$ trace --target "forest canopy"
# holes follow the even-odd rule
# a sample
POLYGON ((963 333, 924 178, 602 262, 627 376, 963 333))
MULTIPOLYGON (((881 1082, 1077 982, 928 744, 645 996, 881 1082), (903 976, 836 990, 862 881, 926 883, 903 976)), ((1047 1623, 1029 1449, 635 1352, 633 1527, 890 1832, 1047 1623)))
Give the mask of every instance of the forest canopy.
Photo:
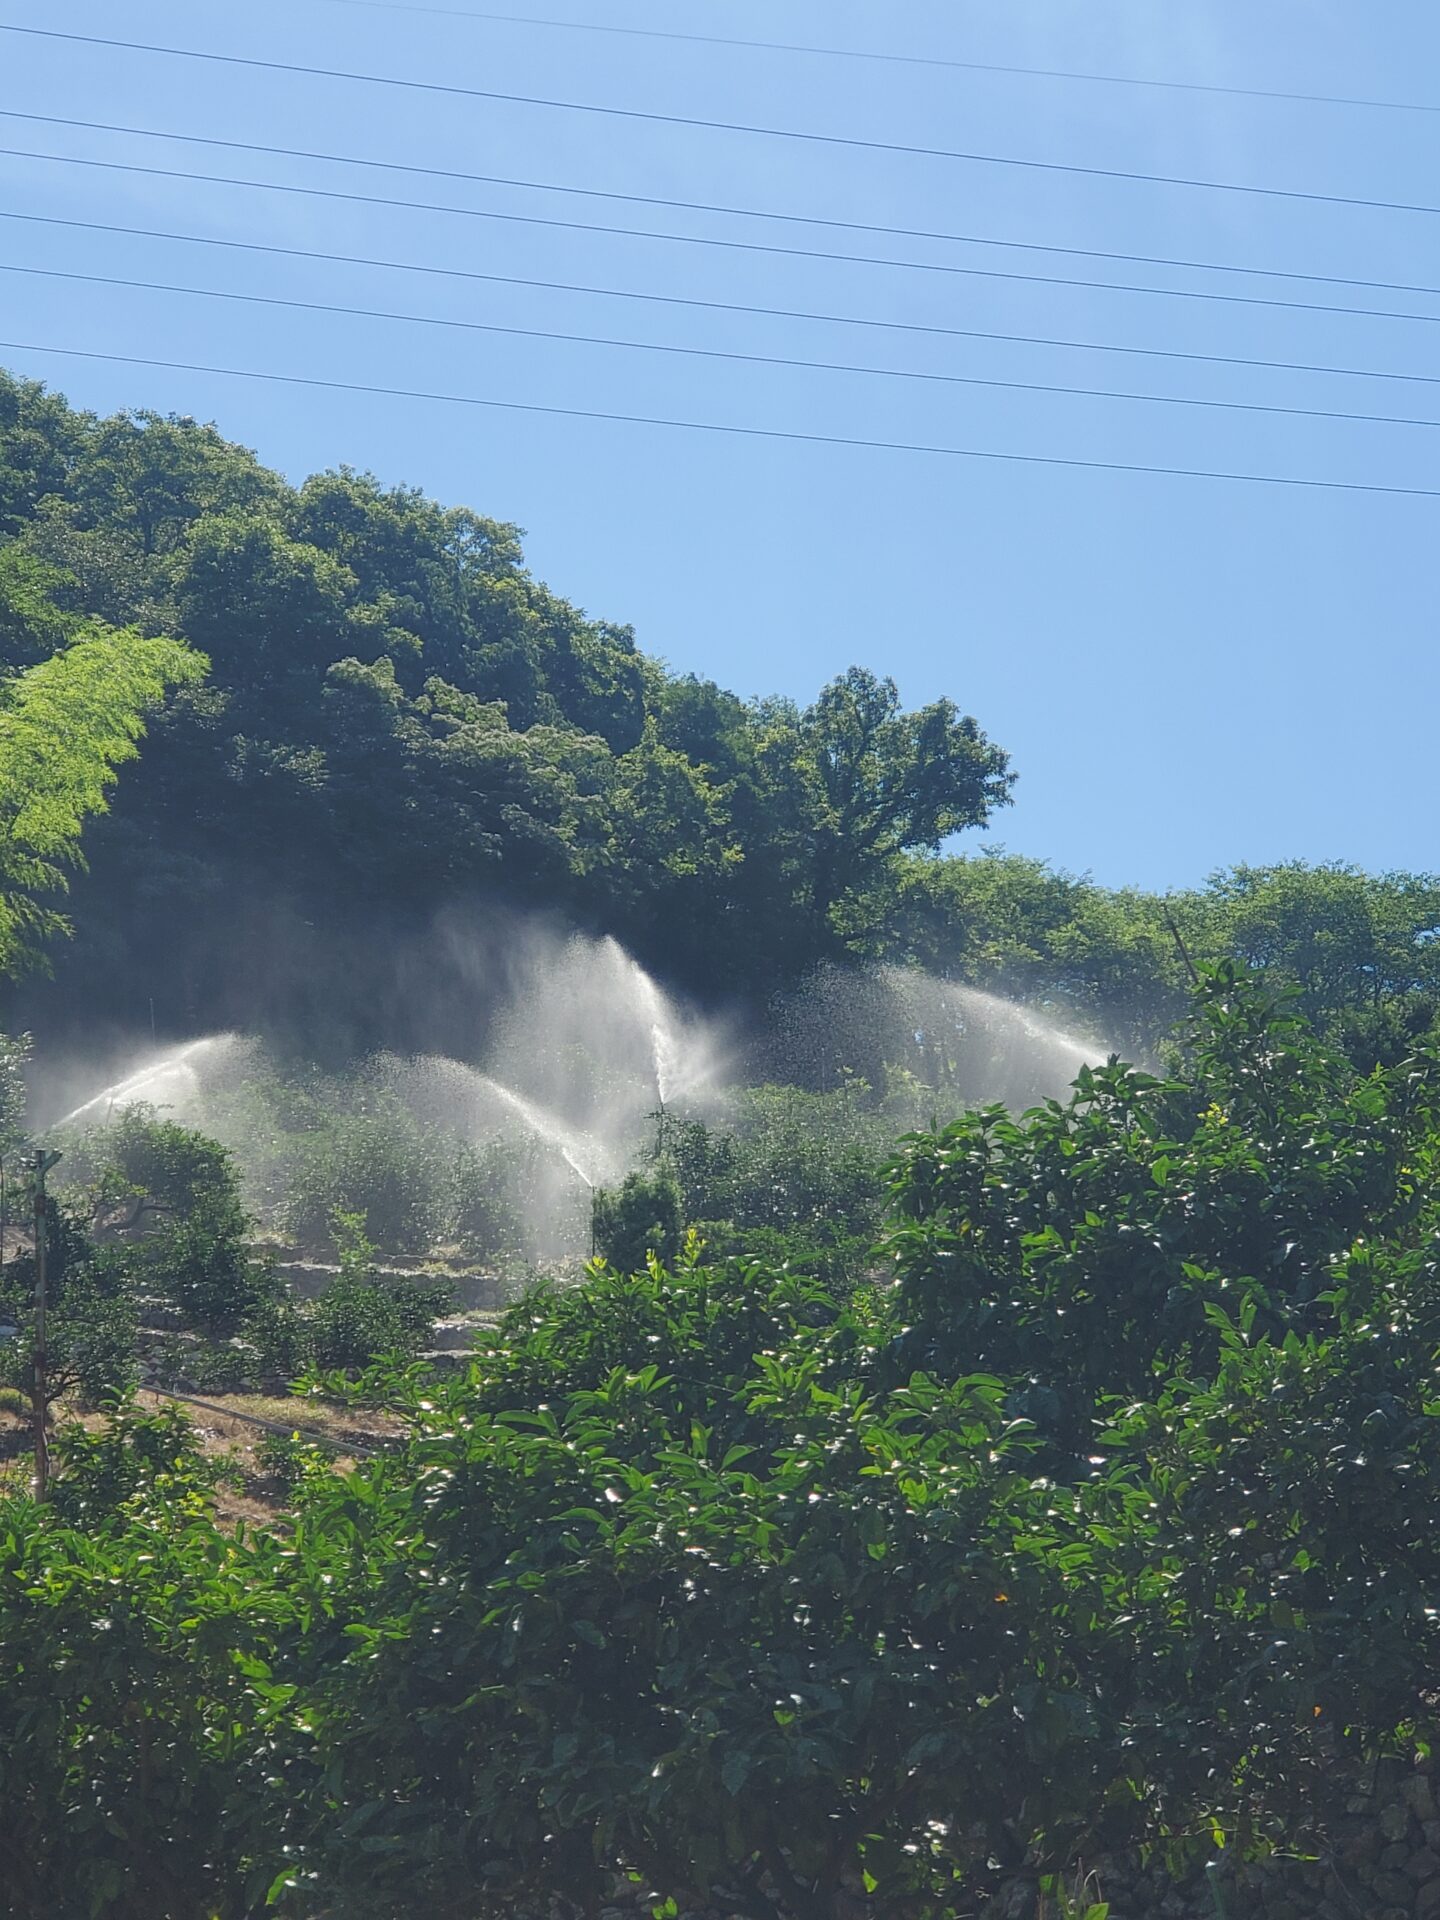
POLYGON ((210 673, 179 688, 105 816, 89 828, 73 901, 76 938, 50 950, 56 982, 31 988, 10 1022, 62 1026, 71 1006, 134 1029, 154 1002, 168 1030, 340 1023, 345 1044, 453 1045, 394 984, 417 959, 434 983, 447 945, 433 936, 446 915, 523 909, 618 938, 664 981, 698 1000, 761 1004, 826 960, 908 964, 1048 1005, 1127 1049, 1153 1044, 1180 1014, 1193 965, 1231 957, 1299 988, 1304 1013, 1364 1057, 1392 1060, 1432 1022, 1440 993, 1440 878, 1296 864, 1238 868, 1170 898, 1106 889, 1019 855, 954 851, 955 834, 994 823, 1016 779, 1005 751, 948 698, 907 712, 892 682, 856 665, 802 705, 742 697, 642 653, 630 628, 584 614, 532 577, 515 527, 342 466, 293 486, 207 424, 145 411, 97 418, 36 383, 0 374, 0 675, 69 659, 97 621, 207 654, 210 673))
POLYGON ((854 665, 804 704, 742 697, 665 665, 533 579, 515 528, 342 467, 293 486, 207 425, 145 412, 100 419, 0 374, 0 978, 15 979, 0 1062, 0 1911, 161 1920, 384 1920, 415 1907, 443 1919, 1006 1920, 1133 1914, 1256 1911, 1421 1920, 1440 1912, 1436 1665, 1440 1636, 1440 1208, 1440 877, 1326 865, 1240 866, 1170 897, 1106 889, 1023 856, 953 850, 1011 800, 1009 757, 949 698, 907 711, 892 681, 854 665), (48 1123, 31 1187, 16 1200, 30 1035, 63 1053, 69 1022, 134 1041, 149 1012, 150 1061, 48 1123), (1014 1074, 984 1094, 963 1071, 992 1048, 1014 1074), (1025 1040, 1040 1035, 1045 1084, 1024 1092, 1025 1040), (489 980, 525 975, 524 1021, 489 980))
POLYGON ((354 919, 416 923, 466 891, 548 910, 615 932, 701 993, 762 988, 845 945, 840 921, 910 853, 933 852, 957 829, 982 824, 1010 795, 1007 756, 947 699, 907 714, 891 682, 854 667, 804 709, 786 701, 745 702, 708 681, 674 676, 640 651, 629 628, 590 618, 548 590, 524 568, 517 529, 341 467, 293 488, 211 427, 145 412, 97 420, 31 383, 4 378, 0 399, 0 663, 10 673, 65 647, 87 617, 134 624, 145 635, 181 636, 211 659, 209 681, 178 699, 93 848, 86 919, 105 928, 105 956, 85 940, 66 958, 70 981, 118 1007, 139 977, 193 1020, 212 1013, 195 978, 216 962, 216 916, 257 897, 337 935, 354 919))

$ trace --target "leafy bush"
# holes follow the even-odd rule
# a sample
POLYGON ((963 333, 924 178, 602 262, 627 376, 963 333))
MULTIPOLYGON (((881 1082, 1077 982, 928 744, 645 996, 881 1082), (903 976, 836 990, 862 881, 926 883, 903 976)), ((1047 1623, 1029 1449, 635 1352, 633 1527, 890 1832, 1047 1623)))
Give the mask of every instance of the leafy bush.
POLYGON ((700 1221, 690 1223, 709 1259, 721 1262, 738 1259, 755 1261, 772 1270, 788 1266, 810 1273, 827 1283, 841 1288, 859 1278, 870 1262, 873 1251, 872 1239, 847 1233, 843 1227, 821 1221, 808 1228, 740 1227, 729 1221, 700 1221))
POLYGON ((310 1359, 320 1368, 357 1369, 382 1356, 404 1361, 420 1353, 436 1321, 451 1300, 450 1288, 443 1284, 426 1285, 416 1282, 381 1284, 341 1274, 312 1307, 306 1322, 310 1359))
POLYGON ((207 1210, 165 1225, 135 1254, 135 1265, 143 1281, 176 1307, 184 1324, 201 1329, 214 1338, 237 1332, 259 1309, 279 1298, 283 1287, 271 1264, 251 1257, 247 1242, 236 1234, 232 1225, 207 1210))
POLYGON ((228 1210, 243 1223, 234 1164, 226 1148, 203 1133, 158 1116, 154 1109, 142 1104, 126 1105, 106 1126, 93 1130, 67 1152, 66 1178, 88 1180, 99 1206, 119 1207, 134 1199, 146 1203, 137 1212, 137 1222, 150 1212, 187 1216, 203 1209, 228 1210))
POLYGON ((897 1226, 889 1242, 908 1322, 904 1365, 977 1365, 1030 1385, 1016 1409, 1080 1451, 1105 1395, 1145 1395, 1178 1364, 1207 1371, 1219 1351, 1216 1314, 1248 1308, 1269 1337, 1335 1329, 1337 1278, 1359 1237, 1384 1236, 1410 1221, 1420 1198, 1413 1167, 1433 1157, 1436 1098, 1433 1060, 1360 1077, 1344 1058, 1323 1048, 1288 1008, 1225 968, 1206 987, 1189 1041, 1187 1078, 1169 1084, 1122 1066, 1082 1072, 1070 1104, 1051 1103, 1017 1123, 996 1108, 968 1115, 937 1136, 914 1136, 895 1173, 897 1226))
POLYGON ((315 1359, 309 1311, 288 1297, 264 1304, 251 1315, 237 1346, 236 1366, 245 1379, 264 1383, 284 1384, 298 1377, 315 1359))
POLYGON ((251 1258, 248 1243, 251 1223, 240 1200, 238 1176, 228 1150, 202 1133, 156 1116, 152 1109, 134 1105, 82 1140, 65 1169, 71 1181, 85 1181, 96 1235, 108 1244, 121 1243, 136 1292, 172 1304, 185 1324, 215 1337, 233 1334, 259 1306, 276 1298, 281 1288, 272 1270, 251 1258))
POLYGON ((77 1422, 68 1423, 56 1434, 55 1457, 59 1470, 52 1496, 55 1511, 69 1523, 94 1531, 115 1521, 129 1503, 141 1496, 182 1501, 214 1486, 219 1470, 199 1452, 189 1420, 177 1407, 167 1406, 154 1413, 140 1413, 133 1404, 122 1402, 102 1429, 92 1431, 77 1422))
POLYGON ((664 1263, 672 1261, 678 1251, 683 1228, 680 1190, 673 1175, 663 1167, 650 1174, 632 1172, 616 1190, 597 1189, 593 1196, 593 1222, 596 1253, 618 1269, 627 1272, 638 1272, 652 1256, 664 1263))
MULTIPOLYGON (((0 1901, 32 1911, 42 1871, 58 1911, 239 1920, 272 1892, 281 1912, 379 1920, 416 1907, 464 1920, 603 1909, 617 1875, 639 1881, 661 1912, 713 1906, 764 1920, 955 1920, 1021 1866, 1056 1893, 1076 1859, 1131 1842, 1316 1845, 1365 1765, 1435 1745, 1440 1581, 1440 1290, 1436 1059, 1362 1077, 1232 974, 1203 990, 1182 1071, 1164 1081, 1113 1067, 1019 1123, 986 1113, 910 1143, 895 1171, 894 1283, 835 1288, 802 1271, 744 1258, 706 1264, 693 1239, 672 1268, 594 1269, 576 1289, 538 1289, 504 1315, 462 1377, 423 1383, 391 1370, 412 1422, 407 1444, 349 1474, 301 1473, 284 1549, 214 1526, 164 1435, 124 1467, 92 1445, 95 1525, 84 1538, 12 1501, 0 1525, 0 1693, 0 1845, 23 1850, 0 1901), (60 1809, 80 1838, 59 1849, 36 1807, 60 1809)), ((353 1287, 373 1286, 367 1244, 354 1220, 337 1225, 353 1287)))
POLYGON ((314 1440, 304 1437, 298 1431, 287 1434, 268 1434, 257 1449, 256 1458, 261 1471, 283 1492, 292 1493, 311 1473, 327 1470, 329 1455, 314 1440))
POLYGON ((271 1664, 301 1632, 302 1615, 281 1545, 261 1535, 218 1528, 207 1510, 203 1469, 172 1417, 125 1417, 98 1441, 68 1434, 55 1513, 18 1498, 0 1504, 0 1915, 21 1920, 42 1912, 137 1920, 241 1920, 261 1909, 271 1880, 281 1802, 296 1778, 303 1747, 286 1735, 291 1691, 273 1680, 271 1664))
MULTIPOLYGON (((133 1382, 136 1311, 125 1263, 115 1253, 94 1249, 75 1215, 52 1200, 48 1242, 45 1406, 74 1393, 94 1405, 133 1382)), ((35 1260, 29 1251, 0 1265, 0 1320, 18 1329, 13 1337, 0 1343, 0 1383, 17 1388, 33 1400, 35 1392, 35 1260)))
POLYGON ((332 1246, 331 1226, 338 1213, 359 1215, 369 1236, 396 1252, 423 1252, 444 1237, 451 1210, 453 1149, 436 1130, 424 1127, 398 1100, 378 1098, 366 1112, 333 1114, 322 1130, 296 1138, 298 1159, 285 1212, 286 1229, 305 1245, 332 1246))
POLYGON ((728 1221, 740 1228, 832 1233, 872 1241, 878 1231, 885 1194, 884 1168, 893 1154, 898 1115, 873 1099, 865 1083, 854 1081, 838 1091, 818 1095, 787 1087, 754 1087, 739 1095, 730 1123, 724 1130, 665 1116, 657 1149, 662 1164, 672 1167, 680 1189, 686 1221, 728 1221))
POLYGON ((361 1216, 337 1214, 331 1228, 340 1249, 340 1273, 304 1316, 311 1360, 318 1368, 357 1369, 382 1356, 403 1362, 416 1356, 452 1297, 448 1285, 404 1281, 385 1285, 375 1280, 372 1263, 375 1249, 366 1236, 361 1216))

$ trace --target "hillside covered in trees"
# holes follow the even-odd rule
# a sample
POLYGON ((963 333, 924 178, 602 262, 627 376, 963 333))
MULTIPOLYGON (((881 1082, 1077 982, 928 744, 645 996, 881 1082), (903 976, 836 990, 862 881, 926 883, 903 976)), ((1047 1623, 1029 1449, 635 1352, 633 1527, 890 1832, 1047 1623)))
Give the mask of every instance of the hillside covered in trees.
POLYGON ((907 713, 891 683, 855 666, 801 708, 678 676, 532 579, 513 528, 340 468, 293 488, 209 426, 145 414, 96 420, 35 385, 0 377, 0 980, 0 1445, 0 1916, 73 1920, 394 1920, 1065 1920, 1432 1920, 1440 1910, 1436 1582, 1440 1575, 1440 878, 1299 865, 1236 869, 1162 900, 952 844, 1000 815, 1015 778, 1004 751, 948 700, 907 713), (148 1041, 151 1066, 43 1119, 26 1110, 27 1053, 110 1028, 148 1041), (484 1054, 485 966, 513 938, 526 1013, 484 1054), (965 1041, 993 1066, 1044 1062, 977 1094, 965 1041), (790 1055, 739 1042, 788 1007, 790 1055))
POLYGON ((32 986, 11 1017, 52 1029, 78 1017, 139 1031, 155 1006, 162 1030, 181 1034, 219 1025, 289 1027, 316 1043, 332 1024, 341 1044, 454 1044, 444 987, 459 936, 515 907, 618 936, 661 978, 703 1002, 759 1003, 824 960, 896 960, 1079 1013, 1123 1045, 1151 1043, 1179 1014, 1190 964, 1231 955, 1301 986, 1305 1011, 1380 1059, 1430 1024, 1440 995, 1440 888, 1431 877, 1288 868, 1238 870, 1168 901, 1100 888, 1025 858, 952 851, 953 834, 995 822, 1015 779, 1004 751, 948 700, 906 713, 888 682, 854 667, 801 708, 782 700, 744 701, 713 682, 672 674, 622 626, 586 616, 532 578, 513 527, 340 467, 292 487, 210 426, 143 413, 97 419, 36 384, 0 375, 0 667, 10 673, 51 656, 91 620, 187 641, 211 666, 154 724, 145 754, 86 838, 87 864, 69 904, 75 938, 48 951, 56 982, 32 986), (418 958, 426 969, 426 995, 399 991, 418 958))

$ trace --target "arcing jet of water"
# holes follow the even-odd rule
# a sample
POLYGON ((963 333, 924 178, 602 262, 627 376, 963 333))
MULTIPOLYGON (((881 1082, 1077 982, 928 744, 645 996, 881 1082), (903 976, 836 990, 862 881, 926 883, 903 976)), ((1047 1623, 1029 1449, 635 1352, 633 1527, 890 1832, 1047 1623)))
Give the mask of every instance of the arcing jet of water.
POLYGON ((235 1035, 221 1034, 202 1037, 147 1063, 124 1078, 107 1086, 54 1123, 55 1128, 67 1126, 91 1114, 107 1112, 116 1106, 134 1103, 165 1091, 168 1083, 173 1084, 173 1090, 187 1096, 193 1093, 198 1083, 196 1067, 234 1041, 235 1035))
POLYGON ((580 1161, 579 1154, 586 1151, 559 1122, 512 1089, 488 1075, 476 1072, 475 1078, 517 1114, 532 1132, 553 1146, 585 1185, 593 1191, 598 1182, 580 1161))

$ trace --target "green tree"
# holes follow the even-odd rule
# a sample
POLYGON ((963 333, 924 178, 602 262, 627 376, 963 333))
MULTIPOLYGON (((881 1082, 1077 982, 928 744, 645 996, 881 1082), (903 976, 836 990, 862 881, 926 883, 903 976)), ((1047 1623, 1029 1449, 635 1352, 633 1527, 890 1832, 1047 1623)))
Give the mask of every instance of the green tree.
POLYGON ((0 668, 9 671, 34 665, 61 649, 74 636, 76 617, 62 605, 73 582, 62 570, 35 557, 13 542, 0 547, 0 668))
POLYGON ((339 1253, 340 1272, 306 1314, 301 1317, 304 1338, 316 1366, 329 1369, 358 1370, 383 1357, 401 1363, 416 1358, 430 1335, 435 1322, 451 1303, 450 1289, 443 1283, 399 1282, 383 1283, 374 1270, 375 1247, 366 1236, 362 1215, 336 1213, 332 1229, 339 1253))
POLYGON ((145 410, 115 415, 90 425, 84 459, 78 463, 69 493, 79 526, 101 526, 118 532, 147 559, 180 548, 193 525, 206 516, 255 506, 279 496, 280 484, 249 452, 225 441, 213 425, 202 425, 189 418, 145 410))
POLYGON ((16 1036, 0 1034, 0 1159, 13 1165, 13 1157, 26 1139, 26 1115, 28 1100, 25 1072, 31 1056, 33 1042, 29 1033, 16 1036))
POLYGON ((41 383, 19 378, 0 368, 0 539, 12 536, 25 526, 42 500, 63 493, 71 479, 93 417, 71 410, 61 395, 48 393, 41 383))
POLYGON ((680 1189, 673 1173, 664 1166, 650 1174, 631 1172, 616 1190, 597 1189, 593 1197, 593 1217, 597 1253, 620 1271, 633 1272, 642 1269, 651 1256, 665 1263, 676 1258, 684 1225, 680 1189))
POLYGON ((184 547, 176 592, 183 632, 212 658, 218 685, 245 688, 252 704, 261 687, 283 686, 289 699, 299 698, 311 708, 329 664, 357 653, 372 659, 385 650, 383 628, 368 646, 355 576, 337 557, 291 537, 280 520, 270 512, 237 508, 199 518, 184 547))
POLYGON ((854 667, 826 688, 801 718, 800 734, 818 779, 822 802, 818 819, 812 884, 815 915, 825 921, 846 895, 874 884, 895 856, 913 849, 937 849, 946 837, 964 827, 984 824, 994 808, 1008 804, 1012 779, 1006 755, 986 739, 976 723, 945 699, 910 714, 901 711, 895 682, 854 667))
POLYGON ((293 1769, 304 1751, 286 1738, 289 1693, 271 1678, 279 1647, 302 1627, 297 1595, 286 1592, 282 1539, 265 1530, 218 1528, 206 1502, 210 1480, 193 1435, 170 1412, 143 1418, 129 1410, 103 1435, 61 1434, 55 1513, 15 1498, 5 1501, 0 1554, 0 1915, 21 1920, 47 1910, 58 1916, 105 1914, 113 1920, 241 1920, 262 1910, 278 1859, 262 1883, 255 1874, 278 1810, 265 1774, 299 1785, 293 1769))
POLYGON ((1368 875, 1351 866, 1287 864, 1264 868, 1240 867, 1214 877, 1210 884, 1219 935, 1226 949, 1248 965, 1299 988, 1299 1003, 1311 1021, 1349 1041, 1361 1055, 1395 1058, 1433 1020, 1440 1005, 1440 876, 1403 873, 1368 875))
MULTIPOLYGON (((43 1407, 47 1414, 56 1402, 77 1394, 94 1403, 129 1386, 133 1382, 136 1309, 123 1259, 93 1248, 79 1218, 52 1204, 47 1273, 46 1359, 43 1407)), ((34 1256, 26 1251, 0 1266, 0 1318, 16 1330, 0 1344, 0 1381, 19 1390, 34 1406, 38 1386, 34 1365, 36 1341, 34 1256)))
POLYGON ((235 1334, 260 1308, 278 1297, 280 1283, 270 1267, 250 1257, 250 1221, 241 1202, 238 1177, 228 1150, 202 1133, 161 1118, 143 1106, 131 1106, 86 1141, 65 1171, 87 1182, 93 1235, 103 1243, 121 1247, 136 1290, 165 1300, 177 1309, 185 1324, 216 1338, 235 1334))
POLYGON ((12 679, 0 693, 0 971, 13 973, 38 958, 42 939, 65 928, 65 922, 43 898, 64 886, 66 870, 80 863, 80 837, 86 817, 104 811, 117 768, 136 756, 146 717, 171 687, 196 684, 205 670, 205 659, 176 642, 106 629, 95 623, 67 647, 12 679))

